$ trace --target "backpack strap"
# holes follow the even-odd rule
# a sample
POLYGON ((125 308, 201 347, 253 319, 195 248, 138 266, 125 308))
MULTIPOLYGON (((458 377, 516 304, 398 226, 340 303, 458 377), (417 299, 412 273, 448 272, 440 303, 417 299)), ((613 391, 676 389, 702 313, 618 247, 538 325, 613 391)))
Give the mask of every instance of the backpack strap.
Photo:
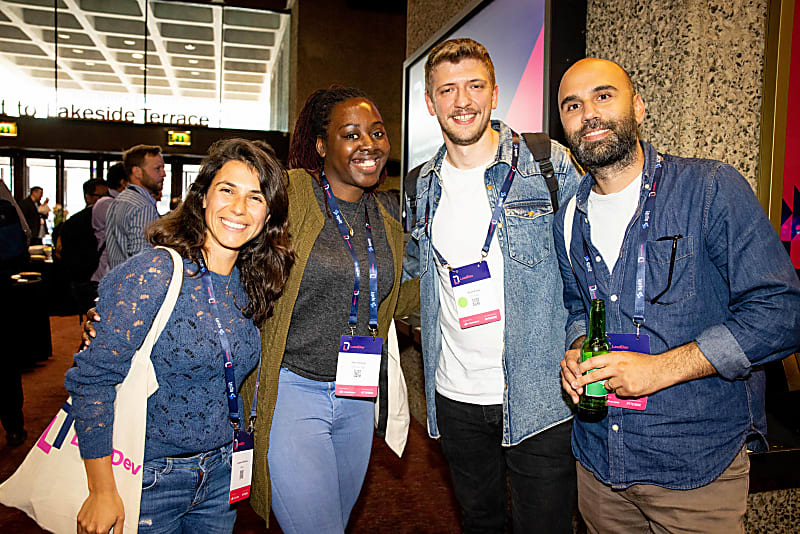
POLYGON ((416 212, 417 182, 420 172, 424 164, 420 164, 411 170, 404 179, 403 183, 404 197, 406 198, 401 199, 402 205, 402 214, 401 214, 404 230, 408 231, 416 225, 417 216, 416 212))
POLYGON ((559 207, 558 198, 558 182, 555 176, 554 168, 550 159, 551 155, 551 142, 548 134, 543 132, 536 133, 523 133, 522 135, 531 153, 538 164, 545 180, 549 190, 554 214, 558 211, 559 207))

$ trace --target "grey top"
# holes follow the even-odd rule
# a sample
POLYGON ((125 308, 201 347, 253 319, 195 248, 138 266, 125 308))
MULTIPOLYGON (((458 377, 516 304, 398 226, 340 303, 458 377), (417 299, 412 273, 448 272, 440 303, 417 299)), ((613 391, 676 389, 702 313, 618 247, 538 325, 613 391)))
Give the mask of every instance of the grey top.
MULTIPOLYGON (((352 258, 339 232, 335 219, 326 216, 323 228, 314 243, 305 269, 292 315, 282 366, 306 378, 322 381, 335 381, 340 335, 349 333, 348 324, 354 279, 354 270, 352 258)), ((378 303, 389 296, 394 280, 392 252, 388 243, 384 226, 375 195, 364 196, 363 204, 358 208, 358 202, 347 202, 336 198, 344 217, 352 226, 354 234, 351 239, 358 259, 361 275, 357 335, 369 335, 368 325, 369 317, 368 259, 366 245, 364 206, 367 207, 373 236, 378 274, 378 303)), ((315 185, 314 191, 321 210, 326 214, 322 189, 315 185)), ((391 213, 397 210, 389 208, 396 203, 382 202, 391 213)))

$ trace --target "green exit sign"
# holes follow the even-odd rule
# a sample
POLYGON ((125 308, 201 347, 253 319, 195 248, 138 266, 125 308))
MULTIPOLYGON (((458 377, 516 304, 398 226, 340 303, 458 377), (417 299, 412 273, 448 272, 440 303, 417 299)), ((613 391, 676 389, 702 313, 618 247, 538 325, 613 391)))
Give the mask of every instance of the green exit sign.
POLYGON ((17 124, 14 122, 0 122, 0 136, 13 137, 17 137, 17 124))
POLYGON ((176 145, 187 146, 191 145, 191 131, 168 131, 168 145, 176 145))

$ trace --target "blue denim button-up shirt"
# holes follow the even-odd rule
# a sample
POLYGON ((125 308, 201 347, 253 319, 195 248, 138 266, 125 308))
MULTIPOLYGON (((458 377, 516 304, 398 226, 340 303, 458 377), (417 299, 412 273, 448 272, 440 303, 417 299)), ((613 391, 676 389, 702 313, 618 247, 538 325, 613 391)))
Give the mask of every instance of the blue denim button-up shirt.
MULTIPOLYGON (((503 398, 504 416, 502 445, 510 446, 570 418, 572 413, 562 397, 558 364, 563 356, 563 338, 567 315, 562 298, 562 283, 555 254, 552 233, 553 215, 549 192, 539 168, 522 140, 517 173, 507 198, 496 233, 503 255, 505 290, 505 321, 503 367, 506 385, 503 398)), ((435 214, 441 193, 441 166, 447 150, 443 146, 434 158, 424 165, 418 178, 416 203, 417 221, 406 248, 404 279, 420 277, 421 329, 429 435, 438 439, 435 404, 435 376, 441 352, 440 303, 438 275, 430 242, 425 230, 426 205, 430 204, 429 222, 435 214)), ((490 124, 500 135, 498 151, 494 162, 489 164, 485 173, 487 201, 494 205, 500 188, 510 169, 512 147, 511 130, 498 120, 490 124)), ((573 196, 580 178, 565 148, 553 141, 551 159, 559 184, 559 202, 562 206, 573 196)))
MULTIPOLYGON (((602 482, 618 489, 639 483, 652 484, 674 489, 691 489, 713 482, 726 468, 749 438, 758 438, 748 445, 756 451, 765 448, 764 376, 758 365, 785 357, 800 345, 800 283, 781 243, 746 180, 730 166, 717 161, 665 156, 650 226, 646 252, 645 323, 641 331, 649 335, 652 355, 695 341, 718 374, 672 386, 649 396, 645 412, 609 407, 608 417, 598 423, 574 422, 572 444, 576 458, 602 482), (672 283, 655 305, 649 301, 668 286, 672 241, 657 238, 682 234, 677 242, 672 283)), ((633 316, 640 217, 646 189, 651 187, 658 153, 651 145, 642 142, 645 158, 639 207, 627 229, 616 268, 594 259, 599 256, 587 232, 586 237, 597 282, 598 297, 606 300, 607 332, 634 333, 633 316)), ((564 247, 564 210, 559 212, 554 230, 560 266, 565 282, 565 302, 570 312, 566 340, 567 347, 586 330, 585 310, 590 308, 581 231, 593 178, 587 174, 578 189, 570 250, 572 269, 564 247)))

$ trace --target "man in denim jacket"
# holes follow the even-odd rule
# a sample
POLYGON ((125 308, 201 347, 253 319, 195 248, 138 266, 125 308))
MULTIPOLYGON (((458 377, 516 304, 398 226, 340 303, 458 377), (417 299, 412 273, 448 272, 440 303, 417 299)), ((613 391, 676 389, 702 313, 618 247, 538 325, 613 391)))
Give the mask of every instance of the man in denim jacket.
POLYGON ((646 109, 624 69, 609 61, 586 58, 573 65, 562 78, 559 94, 560 116, 571 147, 589 173, 583 178, 573 203, 561 210, 555 224, 556 249, 565 286, 564 296, 569 312, 565 356, 561 366, 563 387, 576 403, 586 384, 601 380, 620 400, 609 399, 608 415, 598 423, 575 420, 572 443, 578 466, 579 508, 591 532, 742 532, 747 499, 749 466, 746 449, 765 449, 764 373, 758 366, 785 357, 800 345, 800 284, 786 253, 746 180, 732 167, 717 161, 661 155, 650 145, 639 140, 637 125, 642 123, 646 109), (634 338, 649 339, 649 353, 620 350, 579 363, 579 347, 586 330, 586 314, 592 297, 606 300, 606 331, 623 346, 634 338), (566 232, 570 237, 569 257, 565 248, 565 217, 573 220, 566 232), (646 403, 630 401, 647 395, 646 403))
MULTIPOLYGON (((513 148, 512 131, 500 121, 490 121, 491 110, 496 107, 498 94, 492 63, 484 47, 468 38, 447 41, 433 49, 426 63, 426 101, 431 114, 437 116, 445 141, 437 155, 422 167, 417 183, 417 221, 406 249, 404 277, 420 277, 422 341, 429 435, 440 439, 461 509, 463 532, 504 532, 506 517, 506 472, 510 475, 514 531, 519 532, 570 532, 575 499, 575 465, 569 446, 571 412, 562 395, 558 373, 567 314, 562 301, 562 286, 552 236, 553 211, 546 182, 524 142, 518 142, 518 162, 512 185, 489 233, 490 221, 511 169, 513 148), (490 279, 470 284, 471 267, 488 267, 490 279)), ((559 184, 559 201, 565 204, 575 191, 579 177, 565 148, 552 142, 552 161, 559 184)))

